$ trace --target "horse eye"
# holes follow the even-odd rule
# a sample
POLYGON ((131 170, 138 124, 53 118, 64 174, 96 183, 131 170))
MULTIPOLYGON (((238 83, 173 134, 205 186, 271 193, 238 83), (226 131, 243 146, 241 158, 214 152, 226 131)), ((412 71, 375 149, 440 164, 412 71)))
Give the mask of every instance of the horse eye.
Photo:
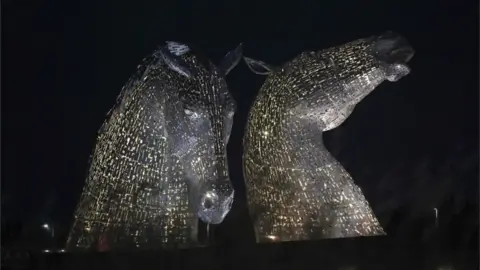
POLYGON ((189 110, 190 109, 185 109, 184 111, 187 116, 189 116, 193 115, 193 111, 189 110))
POLYGON ((187 116, 192 119, 196 119, 200 117, 199 113, 196 112, 188 109, 185 109, 184 111, 186 116, 187 116))

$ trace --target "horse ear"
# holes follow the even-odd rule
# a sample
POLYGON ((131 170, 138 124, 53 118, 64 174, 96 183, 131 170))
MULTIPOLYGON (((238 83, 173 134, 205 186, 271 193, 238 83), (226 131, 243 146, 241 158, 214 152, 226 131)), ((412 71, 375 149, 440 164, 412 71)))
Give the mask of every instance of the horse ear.
POLYGON ((239 62, 242 56, 243 52, 243 46, 241 42, 235 49, 227 53, 224 57, 222 61, 219 66, 219 70, 224 74, 222 75, 227 75, 239 62))
POLYGON ((190 48, 188 45, 182 43, 171 41, 166 41, 166 46, 170 53, 171 53, 177 56, 180 56, 192 50, 190 48))
POLYGON ((165 46, 160 47, 156 55, 165 62, 169 68, 186 77, 190 78, 194 76, 193 72, 189 69, 187 64, 183 60, 180 56, 191 50, 189 47, 183 44, 175 42, 168 41, 165 46))
POLYGON ((262 61, 246 57, 243 57, 245 62, 251 71, 255 73, 256 74, 263 75, 267 75, 271 73, 274 68, 270 65, 262 61))

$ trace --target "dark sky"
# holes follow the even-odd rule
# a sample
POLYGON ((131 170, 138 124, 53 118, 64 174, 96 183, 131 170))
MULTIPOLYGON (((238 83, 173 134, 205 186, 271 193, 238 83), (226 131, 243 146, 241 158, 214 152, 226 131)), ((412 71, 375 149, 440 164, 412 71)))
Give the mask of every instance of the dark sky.
MULTIPOLYGON (((478 6, 474 1, 457 2, 453 1, 270 1, 226 1, 221 4, 210 1, 2 1, 2 215, 10 220, 52 219, 68 227, 86 175, 88 157, 94 145, 97 131, 123 85, 143 58, 165 40, 191 42, 218 63, 222 56, 240 42, 244 42, 244 54, 276 65, 289 60, 303 51, 324 48, 390 30, 398 32, 407 38, 417 51, 411 63, 412 73, 397 83, 385 82, 359 105, 349 119, 340 127, 325 134, 326 145, 352 175, 365 194, 389 234, 397 234, 401 229, 401 221, 418 218, 432 218, 434 206, 438 208, 446 223, 462 218, 456 226, 478 226, 478 6), (51 212, 45 205, 51 195, 53 201, 51 212)), ((229 147, 231 177, 237 194, 233 209, 221 226, 216 229, 217 238, 229 242, 254 241, 246 210, 241 165, 241 140, 248 110, 264 78, 250 72, 243 62, 228 76, 227 81, 238 106, 229 147)))

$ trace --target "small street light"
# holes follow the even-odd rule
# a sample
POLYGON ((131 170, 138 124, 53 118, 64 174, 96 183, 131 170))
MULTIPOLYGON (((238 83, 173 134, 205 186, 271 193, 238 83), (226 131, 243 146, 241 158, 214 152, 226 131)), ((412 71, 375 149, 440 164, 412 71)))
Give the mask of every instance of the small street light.
POLYGON ((434 208, 435 218, 435 227, 438 227, 438 211, 439 213, 438 208, 434 208))
POLYGON ((51 226, 47 223, 45 223, 42 225, 42 229, 43 228, 48 231, 50 231, 52 239, 54 236, 54 230, 53 226, 51 226))

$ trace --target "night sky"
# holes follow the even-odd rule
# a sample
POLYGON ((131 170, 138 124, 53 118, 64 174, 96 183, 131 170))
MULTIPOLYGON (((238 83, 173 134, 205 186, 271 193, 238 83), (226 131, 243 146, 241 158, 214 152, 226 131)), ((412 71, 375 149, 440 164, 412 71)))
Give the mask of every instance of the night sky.
MULTIPOLYGON (((434 221, 434 207, 439 209, 441 229, 448 233, 458 231, 467 243, 476 228, 478 236, 478 4, 474 1, 455 2, 451 1, 292 1, 274 1, 263 4, 258 1, 231 0, 220 4, 210 1, 143 1, 2 1, 2 220, 35 224, 50 220, 67 230, 86 177, 88 158, 95 144, 96 133, 124 84, 143 58, 166 40, 189 42, 218 64, 224 54, 243 41, 245 55, 278 65, 305 51, 325 48, 390 30, 396 31, 406 37, 417 52, 410 64, 413 72, 396 83, 385 82, 355 108, 353 113, 344 124, 324 135, 327 147, 351 174, 364 193, 389 235, 419 237, 419 220, 427 227, 434 221)), ((265 77, 253 74, 242 61, 227 77, 227 82, 238 106, 228 150, 231 177, 236 193, 233 209, 222 225, 215 228, 215 239, 220 243, 254 242, 253 232, 247 212, 242 174, 242 137, 248 111, 265 77)))

